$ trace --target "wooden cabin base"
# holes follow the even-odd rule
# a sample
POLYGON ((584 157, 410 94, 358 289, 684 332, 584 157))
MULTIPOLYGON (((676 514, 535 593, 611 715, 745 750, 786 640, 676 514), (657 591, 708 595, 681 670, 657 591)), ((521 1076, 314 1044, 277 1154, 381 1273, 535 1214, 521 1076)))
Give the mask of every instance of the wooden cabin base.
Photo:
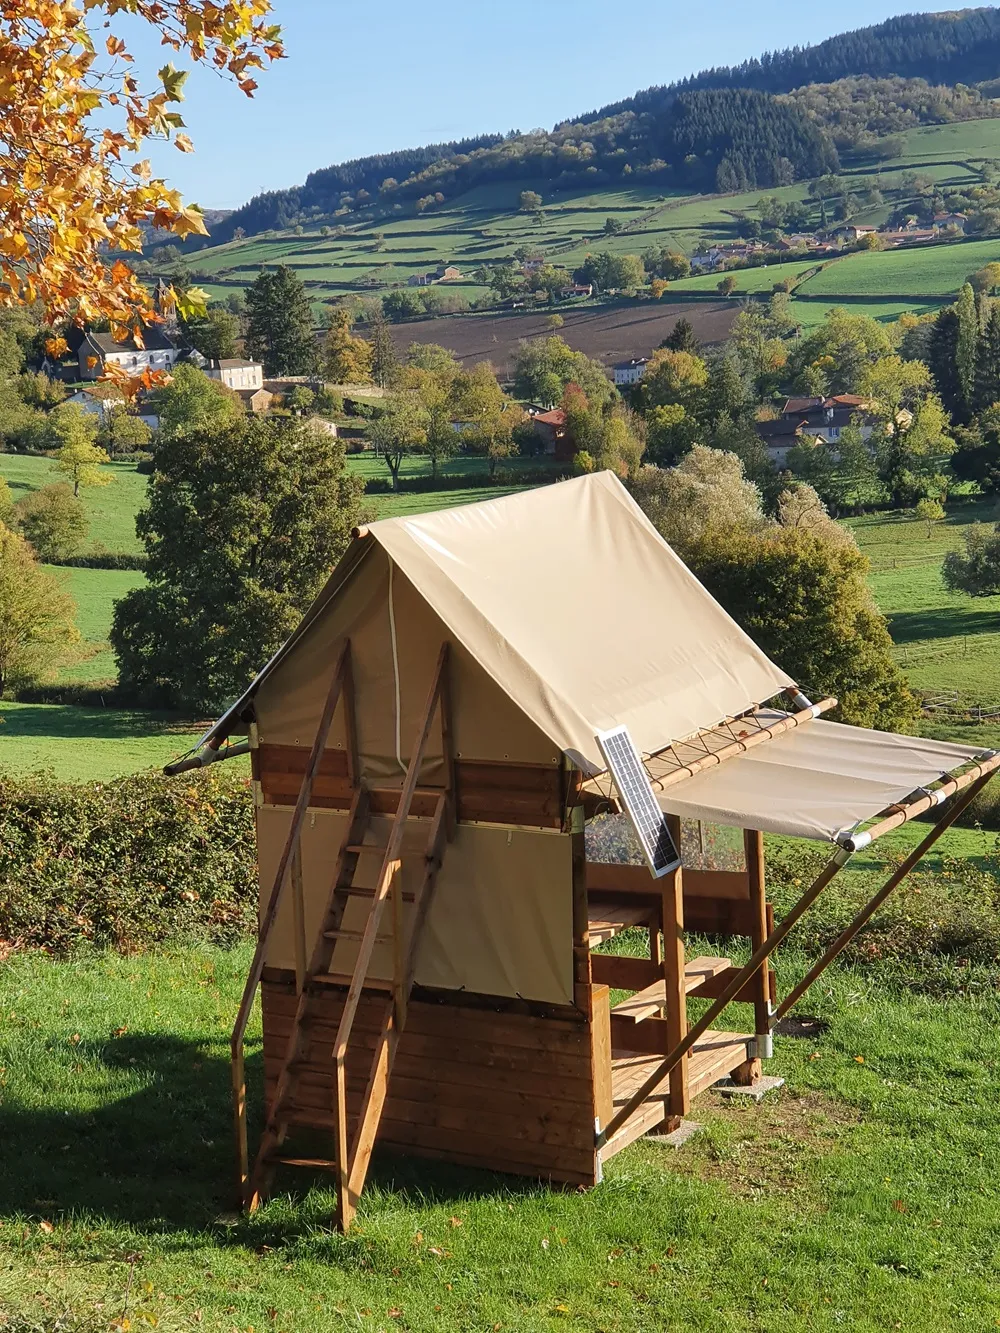
MULTIPOLYGON (((378 1130, 378 1145, 449 1162, 587 1186, 596 1183, 595 1098, 603 1095, 594 1073, 590 1024, 572 1009, 545 1016, 427 1000, 415 990, 390 1077, 389 1094, 378 1130)), ((332 987, 316 999, 290 1117, 291 1125, 323 1130, 332 1126, 332 1049, 347 990, 332 987)), ((269 1109, 296 1005, 294 974, 268 970, 262 983, 266 1098, 269 1109)), ((348 1135, 353 1135, 382 1009, 363 997, 347 1059, 348 1135)))

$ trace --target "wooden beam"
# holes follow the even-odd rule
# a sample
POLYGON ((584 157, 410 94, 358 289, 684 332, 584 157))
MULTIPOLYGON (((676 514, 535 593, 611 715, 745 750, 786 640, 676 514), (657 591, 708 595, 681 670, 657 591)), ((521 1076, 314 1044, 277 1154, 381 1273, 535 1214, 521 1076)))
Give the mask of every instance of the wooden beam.
POLYGON ((248 974, 231 1037, 231 1057, 233 1068, 233 1109, 239 1179, 239 1195, 241 1206, 246 1206, 249 1181, 243 1041, 264 964, 266 946, 275 921, 290 861, 298 845, 315 778, 318 771, 343 685, 345 667, 350 658, 350 640, 346 640, 337 660, 314 740, 265 912, 259 929, 257 946, 248 974))
POLYGON ((991 771, 980 777, 932 828, 928 834, 893 873, 879 891, 855 917, 819 960, 779 1005, 773 1017, 773 1022, 777 1022, 794 1005, 825 969, 844 949, 937 840, 952 824, 993 776, 991 771))
MULTIPOLYGON (((682 1043, 687 1033, 683 883, 683 869, 679 864, 677 869, 660 880, 662 891, 663 973, 665 992, 664 1016, 671 1047, 682 1043)), ((669 1073, 669 1086, 667 1109, 671 1116, 683 1116, 689 1110, 687 1053, 683 1052, 669 1073)), ((666 819, 675 846, 680 850, 681 840, 680 818, 667 814, 666 819)))
POLYGON ((632 1114, 692 1048, 716 1018, 757 971, 849 859, 849 853, 840 849, 787 915, 757 950, 702 1018, 690 1028, 682 1041, 678 1044, 617 1113, 604 1133, 608 1140, 621 1128, 632 1114))
MULTIPOLYGON (((753 950, 759 948, 768 935, 767 923, 764 838, 762 832, 754 830, 744 830, 744 846, 750 892, 751 912, 751 941, 753 950)), ((770 1054, 771 1029, 770 1010, 770 971, 763 966, 755 975, 752 982, 757 1046, 757 1056, 762 1057, 770 1054)))
MULTIPOLYGON (((672 770, 664 776, 651 779, 654 787, 662 791, 696 774, 733 758, 766 741, 806 723, 837 706, 837 699, 826 698, 818 703, 789 715, 738 740, 702 758, 672 770)), ((661 759, 666 752, 661 752, 653 759, 661 759)), ((743 719, 736 719, 737 724, 743 719)))
POLYGON ((911 803, 899 805, 897 809, 872 827, 852 837, 844 838, 841 845, 851 852, 859 850, 891 830, 907 822, 939 804, 952 795, 966 788, 982 776, 990 775, 1000 767, 1000 751, 992 753, 967 772, 945 782, 941 787, 911 803))

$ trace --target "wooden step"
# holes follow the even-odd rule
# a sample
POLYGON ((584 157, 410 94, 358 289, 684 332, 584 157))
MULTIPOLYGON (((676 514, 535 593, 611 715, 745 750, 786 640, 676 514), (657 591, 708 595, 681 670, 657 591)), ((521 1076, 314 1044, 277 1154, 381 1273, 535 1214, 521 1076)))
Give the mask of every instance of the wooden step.
MULTIPOLYGON (((351 885, 340 890, 348 896, 371 898, 374 896, 375 888, 368 888, 360 886, 351 885)), ((403 892, 401 896, 404 902, 415 902, 415 895, 411 892, 403 892)))
MULTIPOLYGON (((363 930, 342 929, 322 931, 324 938, 332 940, 348 940, 360 942, 364 934, 363 930)), ((391 943, 395 936, 382 934, 375 937, 375 943, 391 943)))
POLYGON ((751 1036, 735 1033, 708 1030, 696 1044, 688 1059, 688 1078, 689 1096, 693 1099, 750 1057, 748 1053, 754 1040, 751 1036))
MULTIPOLYGON (((326 985, 349 987, 353 980, 352 974, 317 973, 310 978, 311 982, 326 985)), ((391 992, 393 988, 393 981, 389 979, 366 977, 362 989, 391 992)))
MULTIPOLYGON (((662 1016, 666 1005, 666 981, 661 979, 613 1007, 611 1013, 617 1018, 627 1019, 637 1023, 649 1018, 662 1016)), ((689 993, 699 988, 708 978, 726 970, 730 967, 730 960, 725 958, 698 957, 685 965, 685 992, 689 993)))
POLYGON ((272 1155, 268 1158, 271 1163, 311 1169, 317 1169, 336 1170, 336 1162, 328 1159, 296 1157, 281 1155, 272 1155))
POLYGON ((364 853, 375 853, 384 854, 387 849, 386 846, 374 844, 354 844, 346 846, 345 850, 349 853, 361 854, 364 853))
POLYGON ((659 903, 643 906, 618 906, 601 904, 600 909, 591 908, 593 914, 588 921, 589 941, 591 949, 614 938, 620 931, 637 926, 648 927, 659 913, 659 903))

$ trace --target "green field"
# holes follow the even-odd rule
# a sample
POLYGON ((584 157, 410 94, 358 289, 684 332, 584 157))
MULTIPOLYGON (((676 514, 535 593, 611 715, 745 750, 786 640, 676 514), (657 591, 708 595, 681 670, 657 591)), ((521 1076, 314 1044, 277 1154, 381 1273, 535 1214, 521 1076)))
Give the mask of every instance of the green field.
POLYGON ((1000 259, 1000 237, 988 240, 942 243, 884 252, 862 252, 846 256, 824 266, 819 272, 803 281, 796 294, 806 296, 852 296, 869 297, 908 296, 946 299, 955 294, 971 273, 985 264, 1000 259))
POLYGON ((914 687, 927 694, 957 691, 963 703, 988 709, 1000 709, 1000 597, 971 598, 946 590, 940 573, 944 553, 960 547, 964 528, 973 521, 992 522, 1000 521, 1000 507, 993 499, 976 502, 960 501, 949 504, 946 521, 928 526, 907 513, 882 514, 847 520, 861 548, 872 562, 871 586, 881 609, 888 616, 898 659, 914 687))
MULTIPOLYGON (((661 1330, 856 1331, 987 1329, 1000 1319, 995 1263, 1000 1157, 995 1080, 1000 1051, 995 998, 922 998, 887 989, 870 970, 835 969, 809 1003, 830 1026, 818 1039, 777 1038, 772 1068, 789 1086, 759 1106, 727 1106, 713 1093, 697 1103, 703 1132, 678 1154, 645 1139, 610 1161, 603 1184, 587 1194, 377 1153, 353 1233, 345 1239, 331 1233, 332 1195, 300 1172, 279 1179, 277 1196, 250 1220, 232 1214, 228 1035, 250 953, 242 946, 232 952, 187 948, 132 958, 101 954, 64 961, 13 955, 0 973, 0 1088, 7 1169, 0 1172, 0 1304, 18 1330, 104 1333, 124 1317, 135 1328, 317 1332, 344 1327, 429 1333, 486 1330, 657 1333, 661 1330)), ((249 1039, 249 1104, 255 1117, 261 1100, 259 1028, 249 1039)), ((778 963, 782 988, 801 973, 805 960, 786 950, 778 963)))
MULTIPOLYGON (((106 552, 136 554, 141 553, 142 548, 135 534, 135 516, 145 497, 146 477, 138 473, 134 464, 113 463, 100 469, 110 480, 107 486, 83 488, 80 496, 88 516, 89 528, 83 551, 101 546, 106 552)), ((54 460, 46 457, 11 454, 0 454, 0 474, 8 481, 15 502, 30 490, 66 480, 58 471, 54 460)))
MULTIPOLYGON (((416 217, 392 212, 374 220, 344 224, 341 236, 324 235, 315 227, 246 238, 193 253, 191 259, 213 297, 220 298, 253 282, 262 264, 287 263, 301 275, 318 314, 325 302, 352 292, 362 294, 405 283, 408 277, 447 262, 458 266, 466 277, 464 282, 435 289, 445 295, 452 290, 473 301, 486 290, 471 282, 470 273, 480 264, 510 261, 519 244, 535 248, 551 262, 573 268, 595 249, 637 254, 649 246, 692 253, 704 243, 736 238, 736 214, 753 210, 761 193, 810 204, 818 224, 818 208, 808 197, 808 182, 738 195, 679 195, 653 187, 560 190, 547 183, 527 179, 479 186, 416 217), (541 216, 519 212, 518 196, 523 189, 534 189, 544 197, 541 216), (622 232, 605 237, 602 226, 609 217, 622 224, 622 232)), ((884 223, 906 176, 916 171, 935 180, 942 189, 964 187, 978 181, 977 161, 1000 157, 1000 119, 923 127, 906 134, 904 156, 891 162, 847 166, 844 171, 858 191, 875 184, 887 195, 886 203, 863 215, 862 221, 884 223)), ((928 285, 927 275, 913 279, 924 286, 874 289, 873 293, 936 293, 954 290, 950 269, 944 286, 928 285)), ((700 291, 702 287, 678 283, 670 289, 700 291)))
POLYGON ((186 750, 207 729, 163 715, 135 710, 32 703, 0 702, 0 772, 25 773, 47 770, 66 781, 106 781, 122 775, 164 765, 186 750))

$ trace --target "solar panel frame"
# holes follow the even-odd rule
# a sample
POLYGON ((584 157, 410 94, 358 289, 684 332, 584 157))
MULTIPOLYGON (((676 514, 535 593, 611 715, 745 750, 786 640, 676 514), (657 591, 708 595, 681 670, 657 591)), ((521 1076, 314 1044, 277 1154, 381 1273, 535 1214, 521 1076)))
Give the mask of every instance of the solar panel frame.
POLYGON ((619 726, 608 731, 598 732, 595 737, 623 805, 638 838, 651 875, 657 879, 680 867, 681 859, 669 829, 666 816, 657 803, 654 791, 638 750, 626 726, 619 726))

